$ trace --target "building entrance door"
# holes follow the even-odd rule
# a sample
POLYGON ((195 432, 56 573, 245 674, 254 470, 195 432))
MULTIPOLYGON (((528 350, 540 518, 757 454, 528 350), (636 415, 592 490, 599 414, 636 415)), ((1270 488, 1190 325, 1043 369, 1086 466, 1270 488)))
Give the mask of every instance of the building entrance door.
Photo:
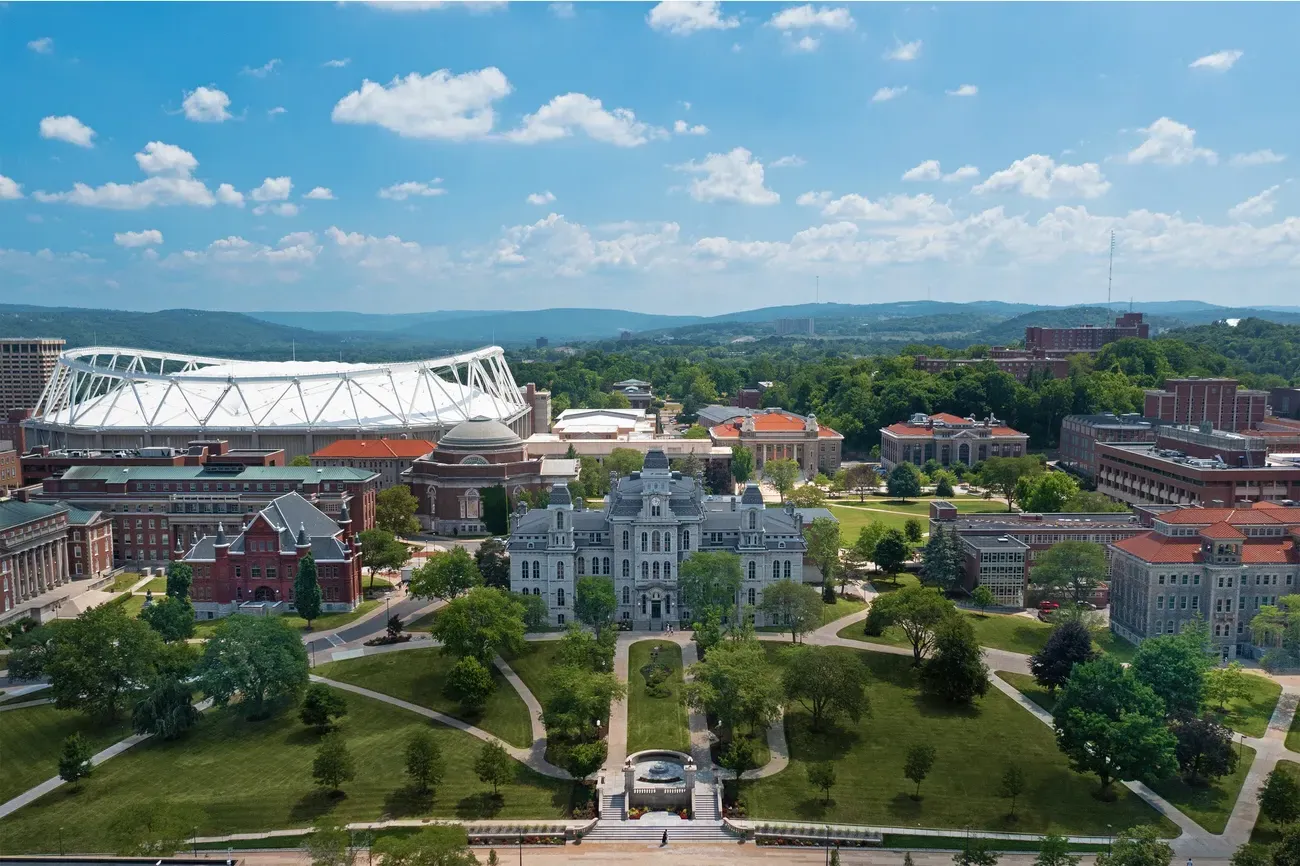
POLYGON ((651 604, 651 618, 657 620, 662 618, 662 602, 659 600, 654 600, 651 604))
POLYGON ((254 593, 254 600, 258 602, 267 602, 274 601, 274 590, 266 586, 259 586, 254 593))

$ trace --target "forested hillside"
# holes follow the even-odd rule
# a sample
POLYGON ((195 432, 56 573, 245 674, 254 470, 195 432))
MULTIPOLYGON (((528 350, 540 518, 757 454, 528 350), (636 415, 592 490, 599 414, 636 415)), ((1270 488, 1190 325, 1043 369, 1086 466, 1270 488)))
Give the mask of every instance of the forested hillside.
POLYGON ((1170 336, 1193 345, 1202 346, 1222 354, 1244 367, 1257 373, 1273 375, 1295 382, 1300 379, 1300 325, 1286 325, 1255 318, 1241 319, 1235 327, 1222 323, 1199 326, 1171 332, 1170 336))

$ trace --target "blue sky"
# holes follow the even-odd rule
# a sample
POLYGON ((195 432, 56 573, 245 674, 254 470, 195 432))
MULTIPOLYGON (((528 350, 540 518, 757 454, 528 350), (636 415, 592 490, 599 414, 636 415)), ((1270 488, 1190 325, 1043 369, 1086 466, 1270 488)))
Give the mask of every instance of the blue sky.
POLYGON ((1300 71, 1300 7, 1290 4, 969 4, 519 3, 469 4, 10 4, 0 7, 0 78, 9 82, 0 129, 0 298, 7 302, 136 308, 417 310, 589 306, 700 314, 812 299, 817 276, 822 300, 862 303, 910 298, 1104 302, 1109 232, 1117 235, 1115 299, 1195 299, 1234 304, 1300 304, 1300 221, 1292 170, 1300 155, 1300 115, 1285 95, 1300 71))

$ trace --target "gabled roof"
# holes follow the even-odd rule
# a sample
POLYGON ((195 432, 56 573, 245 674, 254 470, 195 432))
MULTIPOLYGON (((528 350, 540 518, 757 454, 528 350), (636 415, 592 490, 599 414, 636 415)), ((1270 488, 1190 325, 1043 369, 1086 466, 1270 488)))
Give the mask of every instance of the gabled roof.
POLYGON ((310 456, 320 458, 387 459, 413 459, 423 456, 434 449, 434 443, 421 439, 343 439, 318 450, 310 456))
POLYGON ((1223 540, 1238 540, 1246 538, 1245 534, 1240 531, 1227 522, 1221 522, 1212 525, 1201 530, 1200 534, 1207 538, 1223 540))
MULTIPOLYGON (((1113 542, 1113 548, 1126 552, 1147 563, 1154 564, 1192 564, 1202 561, 1199 538, 1172 538, 1152 532, 1113 542)), ((1258 540, 1246 539, 1241 551, 1242 564, 1295 564, 1299 560, 1294 539, 1276 539, 1258 540)))
POLYGON ((3 529, 46 518, 68 510, 68 506, 61 504, 52 505, 8 499, 0 502, 0 529, 3 529))
MULTIPOLYGON (((1156 519, 1169 524, 1192 525, 1210 525, 1218 523, 1227 523, 1234 526, 1245 525, 1276 524, 1290 522, 1273 513, 1277 509, 1245 508, 1203 508, 1189 507, 1157 515, 1156 519)), ((1300 521, 1300 511, 1297 511, 1295 520, 1300 521)))
MULTIPOLYGON (((739 415, 710 429, 710 433, 716 438, 739 438, 742 426, 751 422, 756 433, 801 433, 806 432, 807 418, 781 409, 752 410, 748 415, 739 415)), ((843 438, 841 434, 827 426, 818 424, 818 438, 843 438)))

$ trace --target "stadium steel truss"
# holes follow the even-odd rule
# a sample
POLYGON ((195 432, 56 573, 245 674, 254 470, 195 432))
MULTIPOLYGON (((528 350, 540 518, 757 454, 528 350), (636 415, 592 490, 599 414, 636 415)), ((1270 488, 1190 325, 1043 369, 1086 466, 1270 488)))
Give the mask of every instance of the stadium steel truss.
POLYGON ((236 447, 284 447, 292 456, 349 436, 435 438, 459 422, 473 418, 491 418, 511 425, 529 412, 499 347, 488 347, 448 357, 396 364, 360 364, 314 361, 242 361, 153 352, 119 347, 88 347, 66 351, 60 357, 31 420, 24 423, 30 440, 68 447, 136 447, 140 445, 184 445, 189 438, 227 438, 236 447))

